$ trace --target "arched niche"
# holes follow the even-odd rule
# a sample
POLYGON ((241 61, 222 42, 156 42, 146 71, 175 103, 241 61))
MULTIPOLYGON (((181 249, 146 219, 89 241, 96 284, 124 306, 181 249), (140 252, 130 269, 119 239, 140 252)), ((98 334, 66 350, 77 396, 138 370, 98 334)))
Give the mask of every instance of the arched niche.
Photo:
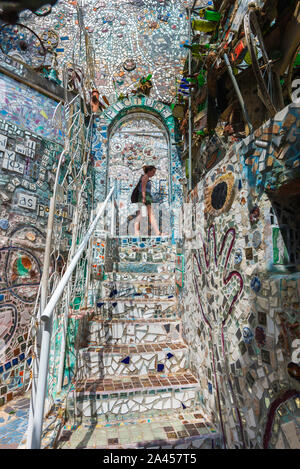
POLYGON ((120 127, 134 116, 143 116, 156 126, 164 134, 168 147, 168 165, 169 169, 168 182, 168 198, 169 208, 171 215, 172 235, 173 239, 178 237, 178 229, 176 216, 173 214, 180 209, 182 202, 182 186, 180 181, 182 177, 183 173, 181 162, 175 135, 175 121, 170 107, 164 104, 147 97, 140 96, 138 97, 131 97, 117 102, 110 106, 99 116, 95 117, 94 124, 94 136, 92 150, 95 168, 95 197, 97 201, 103 201, 108 193, 112 179, 110 176, 110 169, 111 155, 110 142, 120 127))

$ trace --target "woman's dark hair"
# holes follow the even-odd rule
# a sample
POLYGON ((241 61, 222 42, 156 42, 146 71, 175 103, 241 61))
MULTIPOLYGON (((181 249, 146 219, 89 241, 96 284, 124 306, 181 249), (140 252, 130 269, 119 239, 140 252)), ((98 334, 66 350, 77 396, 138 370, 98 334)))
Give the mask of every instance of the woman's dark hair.
POLYGON ((149 173, 148 172, 153 170, 154 168, 156 171, 156 167, 152 165, 148 165, 150 166, 144 166, 143 169, 145 174, 149 173))

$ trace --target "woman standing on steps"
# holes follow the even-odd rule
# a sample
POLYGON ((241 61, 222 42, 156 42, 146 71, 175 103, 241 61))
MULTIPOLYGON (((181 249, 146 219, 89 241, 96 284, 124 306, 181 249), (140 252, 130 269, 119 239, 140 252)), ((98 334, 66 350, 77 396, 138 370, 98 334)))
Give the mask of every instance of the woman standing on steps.
POLYGON ((139 195, 138 196, 138 202, 139 210, 134 224, 135 236, 140 236, 140 223, 143 209, 147 210, 148 219, 154 231, 156 236, 160 236, 163 234, 159 231, 152 207, 153 199, 151 193, 151 183, 150 179, 155 175, 156 171, 156 167, 153 165, 144 165, 143 167, 144 175, 140 179, 138 186, 139 195))

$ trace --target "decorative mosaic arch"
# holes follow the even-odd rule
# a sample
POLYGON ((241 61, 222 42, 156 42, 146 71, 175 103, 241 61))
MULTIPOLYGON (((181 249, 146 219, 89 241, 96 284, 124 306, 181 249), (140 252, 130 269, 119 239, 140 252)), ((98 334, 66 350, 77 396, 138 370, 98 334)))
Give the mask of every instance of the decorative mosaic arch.
POLYGON ((95 128, 92 150, 96 174, 95 189, 95 197, 98 202, 103 201, 109 190, 107 182, 107 176, 109 164, 109 139, 112 134, 113 130, 119 121, 134 113, 144 113, 157 118, 162 123, 166 133, 169 147, 170 169, 170 204, 172 208, 171 222, 172 226, 173 237, 178 238, 178 222, 174 213, 182 204, 183 199, 182 192, 182 185, 180 180, 183 176, 183 171, 176 139, 175 119, 169 106, 145 96, 133 96, 117 102, 108 107, 99 117, 95 118, 94 126, 95 128))

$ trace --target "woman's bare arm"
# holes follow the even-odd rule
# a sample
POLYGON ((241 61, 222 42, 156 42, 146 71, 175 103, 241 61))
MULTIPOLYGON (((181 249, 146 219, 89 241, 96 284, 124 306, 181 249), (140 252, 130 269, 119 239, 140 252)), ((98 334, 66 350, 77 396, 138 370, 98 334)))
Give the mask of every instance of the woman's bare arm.
POLYGON ((149 179, 149 177, 145 174, 142 178, 142 187, 141 185, 142 192, 142 202, 145 203, 146 201, 146 186, 149 179))

